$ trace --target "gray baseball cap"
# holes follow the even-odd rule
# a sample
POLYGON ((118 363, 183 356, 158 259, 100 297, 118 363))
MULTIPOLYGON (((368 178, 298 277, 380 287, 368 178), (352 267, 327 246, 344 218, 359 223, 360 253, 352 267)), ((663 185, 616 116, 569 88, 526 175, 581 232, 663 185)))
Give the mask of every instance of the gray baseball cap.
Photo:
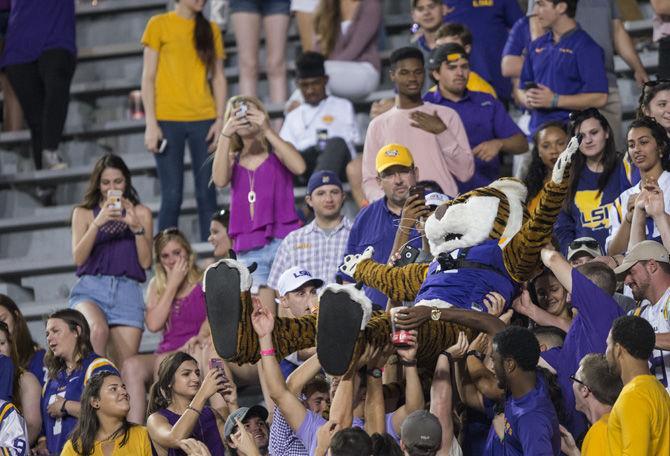
POLYGON ((420 452, 433 452, 439 449, 441 445, 442 435, 442 429, 439 421, 436 416, 425 410, 417 410, 406 417, 401 426, 400 436, 402 441, 408 449, 420 452))
POLYGON ((229 415, 224 426, 224 436, 227 440, 233 432, 233 430, 237 425, 236 419, 238 419, 242 422, 246 419, 252 417, 258 417, 265 421, 268 419, 268 410, 264 407, 259 405, 255 405, 251 407, 241 407, 229 415))

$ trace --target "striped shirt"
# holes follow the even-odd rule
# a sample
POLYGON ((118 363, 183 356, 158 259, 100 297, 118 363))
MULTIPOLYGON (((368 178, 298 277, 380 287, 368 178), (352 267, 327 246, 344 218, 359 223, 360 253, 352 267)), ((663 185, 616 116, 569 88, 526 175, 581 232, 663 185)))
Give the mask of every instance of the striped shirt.
POLYGON ((299 266, 311 272, 313 277, 321 279, 326 283, 335 282, 335 276, 342 261, 352 224, 347 218, 343 217, 339 225, 331 230, 324 230, 317 225, 315 221, 303 227, 288 234, 281 243, 274 259, 268 281, 268 285, 274 289, 278 289, 278 280, 282 273, 291 267, 299 266))

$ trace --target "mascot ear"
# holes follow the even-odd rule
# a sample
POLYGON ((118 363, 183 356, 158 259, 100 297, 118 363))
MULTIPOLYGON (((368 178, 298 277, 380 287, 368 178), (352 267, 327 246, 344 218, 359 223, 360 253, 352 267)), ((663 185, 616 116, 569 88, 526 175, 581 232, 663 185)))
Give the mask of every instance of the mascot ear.
POLYGON ((519 232, 523 224, 524 206, 527 195, 527 188, 520 180, 513 178, 501 178, 488 185, 491 187, 503 192, 507 198, 509 204, 510 212, 509 217, 502 236, 504 238, 509 239, 519 232))

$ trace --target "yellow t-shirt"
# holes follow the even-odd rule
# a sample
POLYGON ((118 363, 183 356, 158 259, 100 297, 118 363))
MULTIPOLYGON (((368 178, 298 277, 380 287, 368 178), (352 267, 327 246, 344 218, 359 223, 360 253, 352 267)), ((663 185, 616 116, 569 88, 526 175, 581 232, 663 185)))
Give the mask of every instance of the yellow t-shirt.
MULTIPOLYGON (((130 428, 128 440, 124 446, 119 446, 123 438, 122 436, 115 439, 113 452, 111 453, 115 456, 152 456, 152 448, 147 429, 143 426, 136 425, 130 428)), ((61 453, 61 456, 78 456, 73 447, 72 441, 68 439, 61 453)), ((100 442, 96 442, 92 456, 103 456, 103 450, 100 442)))
POLYGON ((608 424, 609 413, 606 413, 598 420, 593 424, 587 433, 582 444, 581 451, 582 456, 601 456, 605 454, 607 447, 607 422, 608 424))
MULTIPOLYGON (((492 86, 483 78, 474 71, 470 71, 469 77, 466 86, 467 90, 472 91, 483 92, 491 95, 497 98, 497 94, 492 86)), ((437 85, 433 85, 429 90, 429 92, 435 92, 437 89, 437 85)))
POLYGON ((619 456, 625 455, 636 456, 670 456, 670 396, 660 382, 653 375, 640 375, 625 385, 611 411, 607 427, 608 444, 606 455, 619 456))
MULTIPOLYGON (((195 19, 186 19, 172 12, 154 16, 150 18, 140 42, 159 53, 155 84, 155 105, 157 119, 168 121, 196 121, 216 118, 216 107, 207 78, 207 69, 197 53, 194 42, 193 34, 195 26, 195 19)), ((220 31, 214 23, 210 22, 214 39, 216 59, 223 59, 225 55, 220 31)))

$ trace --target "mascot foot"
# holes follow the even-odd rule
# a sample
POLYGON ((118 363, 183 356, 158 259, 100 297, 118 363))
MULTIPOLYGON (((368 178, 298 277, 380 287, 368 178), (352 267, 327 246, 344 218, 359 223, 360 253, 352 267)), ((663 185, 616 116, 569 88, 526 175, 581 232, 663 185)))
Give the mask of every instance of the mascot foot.
POLYGON ((330 284, 322 291, 320 296, 317 329, 317 355, 322 367, 328 374, 337 376, 342 375, 347 371, 352 361, 360 332, 364 329, 370 318, 372 311, 372 304, 362 291, 351 285, 342 285, 330 284))
POLYGON ((245 362, 246 360, 239 358, 246 358, 254 355, 241 353, 238 344, 243 331, 243 323, 248 319, 250 325, 251 303, 250 289, 251 285, 251 276, 249 270, 241 263, 235 260, 224 259, 210 266, 204 274, 203 287, 205 294, 208 318, 210 323, 212 339, 217 353, 223 358, 229 361, 245 362))

